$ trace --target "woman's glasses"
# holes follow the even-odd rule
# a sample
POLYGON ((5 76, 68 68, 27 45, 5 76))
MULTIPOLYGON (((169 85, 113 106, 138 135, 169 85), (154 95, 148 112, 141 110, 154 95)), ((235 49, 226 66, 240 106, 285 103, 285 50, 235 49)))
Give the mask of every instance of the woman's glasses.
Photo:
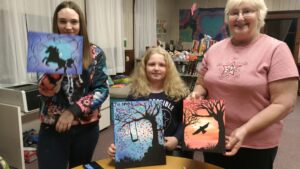
POLYGON ((251 9, 244 9, 240 10, 235 10, 229 11, 228 15, 231 17, 236 18, 238 18, 241 14, 245 19, 245 17, 249 17, 253 15, 257 10, 251 9))

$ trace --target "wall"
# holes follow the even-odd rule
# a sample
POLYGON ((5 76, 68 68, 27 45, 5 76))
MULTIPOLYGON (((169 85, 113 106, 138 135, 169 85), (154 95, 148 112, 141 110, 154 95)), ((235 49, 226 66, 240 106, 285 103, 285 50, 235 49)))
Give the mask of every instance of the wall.
POLYGON ((300 8, 300 1, 298 0, 275 0, 277 1, 273 0, 265 0, 266 3, 269 10, 270 11, 275 11, 292 10, 299 10, 300 8))
MULTIPOLYGON (((124 35, 123 39, 126 40, 126 50, 133 50, 133 0, 123 0, 123 9, 124 29, 124 35)), ((44 10, 41 10, 38 5, 30 5, 32 6, 27 6, 26 11, 27 14, 42 16, 47 16, 47 15, 44 10)), ((77 3, 84 12, 85 9, 85 0, 71 0, 77 3)), ((36 4, 40 3, 40 0, 27 0, 28 4, 36 4)), ((50 6, 51 10, 50 12, 52 18, 52 14, 55 8, 55 6, 50 6)), ((1 4, 1 0, 0 0, 0 4, 1 4)), ((58 0, 57 5, 59 2, 58 0)))
MULTIPOLYGON (((179 37, 179 10, 182 9, 190 9, 193 3, 197 3, 200 8, 214 8, 218 7, 220 8, 224 8, 226 3, 226 0, 157 0, 157 19, 166 19, 170 26, 168 31, 169 31, 167 39, 168 40, 172 39, 173 40, 178 41, 179 37)), ((266 3, 269 11, 290 10, 300 10, 300 0, 265 0, 266 3)), ((189 47, 190 49, 191 43, 183 43, 184 47, 189 47)))
MULTIPOLYGON (((41 3, 48 3, 49 5, 47 11, 44 11, 44 9, 41 10, 40 6, 38 4, 42 2, 39 0, 26 0, 26 5, 25 3, 26 8, 26 12, 27 14, 38 15, 44 16, 48 14, 47 12, 50 12, 52 17, 54 9, 55 9, 56 5, 63 1, 64 0, 56 0, 55 3, 53 3, 53 0, 48 0, 41 3), (35 5, 30 5, 30 4, 34 4, 35 5), (54 4, 57 4, 53 6, 52 5, 54 4), (49 10, 51 11, 48 11, 49 10)), ((84 11, 85 9, 85 4, 84 0, 70 0, 73 1, 84 11)))
MULTIPOLYGON (((123 39, 127 41, 126 44, 126 50, 133 50, 133 0, 123 0, 123 9, 124 29, 124 35, 123 39)), ((44 10, 41 10, 38 5, 31 5, 26 8, 26 13, 28 14, 44 16, 47 15, 44 10)), ((77 3, 80 8, 84 11, 85 9, 85 1, 87 0, 71 0, 77 3)), ((36 4, 40 3, 40 0, 27 0, 28 4, 36 4)), ((50 12, 52 17, 53 12, 56 6, 50 6, 51 10, 50 12)), ((58 0, 57 5, 59 2, 58 0)), ((59 0, 61 1, 63 0, 59 0)))
MULTIPOLYGON (((197 3, 198 8, 224 8, 226 3, 226 1, 224 0, 187 0, 176 0, 177 2, 176 10, 177 12, 178 13, 174 14, 173 21, 171 21, 175 23, 173 29, 175 28, 173 36, 171 38, 175 40, 176 41, 178 41, 179 37, 179 10, 182 9, 190 9, 193 3, 197 3)), ((184 48, 191 48, 192 44, 193 43, 189 43, 185 42, 183 44, 184 48)))
POLYGON ((167 42, 169 42, 172 38, 172 37, 176 36, 176 29, 173 29, 177 27, 177 24, 178 26, 177 20, 174 19, 175 15, 177 15, 177 6, 175 2, 174 4, 174 0, 157 0, 157 19, 167 21, 166 28, 166 33, 160 40, 167 42))
MULTIPOLYGON (((179 10, 182 9, 190 9, 193 3, 197 3, 198 7, 201 8, 224 8, 226 4, 226 0, 157 0, 157 19, 164 19, 169 23, 167 29, 168 27, 168 31, 166 39, 167 43, 170 40, 178 41, 179 37, 179 10)), ((265 0, 267 7, 268 7, 268 11, 277 11, 296 10, 300 10, 300 0, 265 0)), ((183 45, 185 49, 190 49, 192 45, 192 43, 190 43, 184 42, 183 45)), ((300 61, 300 54, 299 52, 298 60, 300 61)))
POLYGON ((124 31, 124 40, 126 40, 126 45, 125 49, 128 50, 133 50, 133 0, 123 0, 123 9, 124 31))

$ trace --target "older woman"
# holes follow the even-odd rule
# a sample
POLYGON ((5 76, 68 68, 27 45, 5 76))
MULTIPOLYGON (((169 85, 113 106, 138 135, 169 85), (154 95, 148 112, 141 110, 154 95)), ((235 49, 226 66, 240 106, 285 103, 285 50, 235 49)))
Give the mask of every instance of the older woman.
POLYGON ((213 45, 205 55, 197 82, 193 92, 191 94, 191 98, 205 97, 209 98, 224 99, 226 106, 226 146, 227 150, 225 154, 211 153, 204 153, 204 158, 206 162, 212 163, 228 169, 271 169, 277 152, 280 137, 283 126, 281 120, 291 112, 296 102, 299 75, 291 53, 287 45, 283 42, 268 36, 260 33, 260 29, 264 26, 264 20, 267 12, 267 8, 263 0, 228 0, 225 9, 225 18, 232 36, 213 45))

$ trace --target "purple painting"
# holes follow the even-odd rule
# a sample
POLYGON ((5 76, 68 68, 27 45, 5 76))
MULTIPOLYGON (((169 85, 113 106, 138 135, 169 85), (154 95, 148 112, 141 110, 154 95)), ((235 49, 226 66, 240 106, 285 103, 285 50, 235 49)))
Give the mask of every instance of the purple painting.
POLYGON ((35 32, 28 32, 28 45, 27 68, 28 72, 50 73, 63 74, 82 74, 82 60, 83 42, 83 38, 80 36, 49 33, 35 32))

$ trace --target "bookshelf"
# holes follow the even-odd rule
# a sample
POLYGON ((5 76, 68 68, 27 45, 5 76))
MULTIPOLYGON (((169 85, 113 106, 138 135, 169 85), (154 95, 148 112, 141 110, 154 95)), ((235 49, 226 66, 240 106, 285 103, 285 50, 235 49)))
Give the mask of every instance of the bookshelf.
POLYGON ((182 76, 193 77, 197 77, 197 69, 198 61, 174 61, 177 69, 178 71, 181 75, 182 76))
POLYGON ((192 91, 195 85, 196 79, 197 81, 199 67, 201 62, 199 60, 191 61, 181 60, 183 61, 178 61, 174 60, 174 62, 178 71, 179 72, 181 77, 186 84, 189 88, 192 91))
POLYGON ((178 71, 180 73, 181 77, 189 88, 192 91, 195 85, 198 75, 198 73, 201 67, 201 63, 204 56, 204 54, 213 44, 217 42, 216 40, 212 39, 212 37, 208 35, 204 35, 203 39, 197 40, 193 40, 193 45, 191 49, 191 53, 189 52, 176 53, 174 54, 178 56, 173 56, 174 61, 178 71))

